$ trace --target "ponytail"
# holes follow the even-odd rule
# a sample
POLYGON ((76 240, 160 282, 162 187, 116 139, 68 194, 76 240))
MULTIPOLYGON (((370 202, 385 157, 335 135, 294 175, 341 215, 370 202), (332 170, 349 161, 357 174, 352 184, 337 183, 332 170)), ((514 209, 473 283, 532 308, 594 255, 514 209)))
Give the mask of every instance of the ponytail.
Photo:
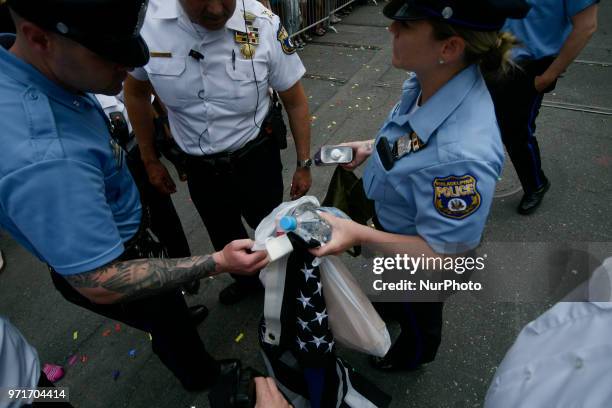
POLYGON ((430 22, 432 24, 434 35, 437 40, 444 40, 453 36, 458 36, 464 39, 465 43, 465 61, 467 65, 475 64, 479 65, 483 74, 487 77, 497 77, 502 76, 508 72, 510 68, 514 65, 511 58, 511 50, 520 43, 512 34, 507 32, 487 31, 477 31, 462 27, 451 25, 441 21, 432 19, 430 22))

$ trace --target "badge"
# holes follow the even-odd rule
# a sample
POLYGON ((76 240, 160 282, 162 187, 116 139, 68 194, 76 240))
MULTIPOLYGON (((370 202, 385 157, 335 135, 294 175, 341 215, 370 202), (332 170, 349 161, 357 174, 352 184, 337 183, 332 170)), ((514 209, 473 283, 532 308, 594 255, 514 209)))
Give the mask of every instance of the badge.
POLYGON ((462 219, 474 213, 479 207, 481 203, 481 197, 477 189, 477 180, 470 174, 462 176, 450 176, 443 178, 435 178, 433 182, 434 194, 434 206, 439 213, 444 216, 453 219, 462 219))
POLYGON ((121 169, 123 164, 123 150, 119 144, 112 138, 110 138, 110 145, 112 154, 115 161, 118 169, 121 169))
POLYGON ((275 17, 274 16, 274 14, 270 11, 268 9, 264 9, 261 13, 271 18, 275 17))
POLYGON ((284 27, 280 24, 276 39, 280 42, 283 52, 288 55, 295 53, 297 49, 292 42, 287 32, 284 27))
POLYGON ((252 59, 255 54, 256 48, 254 45, 250 44, 244 44, 240 47, 240 51, 242 55, 245 59, 252 59))

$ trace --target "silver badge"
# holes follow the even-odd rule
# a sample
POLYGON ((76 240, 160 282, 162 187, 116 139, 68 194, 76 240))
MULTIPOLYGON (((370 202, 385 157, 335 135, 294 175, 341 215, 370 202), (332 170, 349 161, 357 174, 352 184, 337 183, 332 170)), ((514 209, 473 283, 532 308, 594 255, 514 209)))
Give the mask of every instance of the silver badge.
POLYGON ((411 152, 413 146, 409 135, 406 135, 399 138, 396 143, 397 149, 397 158, 400 158, 407 154, 411 152))

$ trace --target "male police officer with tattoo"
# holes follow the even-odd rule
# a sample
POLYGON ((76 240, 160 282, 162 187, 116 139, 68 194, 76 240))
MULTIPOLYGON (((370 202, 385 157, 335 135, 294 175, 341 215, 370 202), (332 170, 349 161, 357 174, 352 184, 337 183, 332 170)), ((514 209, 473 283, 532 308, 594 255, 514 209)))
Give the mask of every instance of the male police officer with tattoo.
MULTIPOLYGON (((172 135, 187 157, 186 173, 191 198, 203 220, 215 248, 219 249, 232 240, 248 237, 241 217, 253 228, 282 201, 283 187, 280 155, 276 135, 269 132, 275 126, 267 120, 271 111, 270 87, 278 91, 287 111, 295 144, 298 162, 293 178, 291 196, 296 198, 306 193, 311 185, 309 150, 310 146, 310 125, 307 101, 300 80, 305 70, 287 33, 277 17, 255 0, 153 0, 147 14, 142 33, 151 50, 151 59, 147 65, 130 73, 125 85, 126 103, 150 180, 160 191, 170 194, 176 190, 153 146, 153 127, 148 106, 153 88, 167 108, 172 135)), ((221 292, 220 301, 228 305, 239 301, 260 286, 258 279, 237 277, 237 281, 221 292)))
POLYGON ((186 282, 227 271, 251 273, 266 265, 265 253, 248 253, 253 242, 247 240, 235 241, 213 255, 176 259, 160 259, 160 246, 147 232, 149 226, 141 224, 142 214, 138 191, 126 166, 122 149, 111 139, 107 120, 100 105, 88 92, 112 95, 119 92, 130 68, 145 65, 149 57, 148 48, 139 33, 147 8, 147 0, 8 0, 18 35, 0 35, 0 141, 3 147, 0 153, 0 226, 50 267, 53 283, 67 300, 97 313, 152 333, 152 349, 188 390, 203 390, 225 369, 235 363, 215 361, 206 351, 178 288, 186 282), (113 31, 109 32, 108 21, 113 21, 113 31))

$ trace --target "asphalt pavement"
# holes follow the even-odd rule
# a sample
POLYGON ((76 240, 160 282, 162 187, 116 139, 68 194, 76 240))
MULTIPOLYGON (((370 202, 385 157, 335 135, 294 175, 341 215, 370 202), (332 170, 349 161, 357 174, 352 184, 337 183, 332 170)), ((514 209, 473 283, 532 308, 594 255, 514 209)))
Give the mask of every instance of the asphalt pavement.
MULTIPOLYGON (((532 247, 576 244, 589 251, 595 261, 612 254, 612 221, 609 215, 612 195, 612 6, 609 2, 600 2, 600 29, 579 58, 570 68, 553 93, 546 96, 538 123, 537 134, 542 152, 543 167, 553 184, 540 209, 532 216, 519 216, 515 210, 521 195, 516 177, 509 160, 498 188, 484 236, 484 245, 502 245, 512 243, 532 247)), ((0 313, 8 317, 39 351, 40 361, 66 365, 66 376, 57 386, 69 387, 72 405, 83 408, 114 407, 208 407, 207 393, 187 393, 152 352, 148 335, 81 309, 67 302, 54 290, 46 267, 20 247, 4 233, 0 231, 0 245, 6 265, 0 276, 0 313)), ((364 356, 343 349, 339 352, 357 369, 394 397, 392 407, 479 407, 498 364, 522 327, 551 305, 551 298, 520 298, 529 284, 523 281, 507 291, 508 296, 486 300, 455 296, 447 302, 444 313, 444 336, 436 361, 413 373, 382 374, 370 369, 364 356)), ((390 65, 391 41, 381 4, 358 7, 336 27, 337 33, 331 32, 307 45, 300 55, 307 69, 303 82, 309 99, 312 116, 312 146, 372 138, 398 98, 406 74, 390 65)), ((263 297, 257 296, 231 307, 217 303, 218 292, 232 280, 227 275, 204 280, 199 294, 188 298, 190 304, 204 303, 211 309, 210 316, 198 329, 209 351, 216 357, 238 357, 246 364, 264 370, 256 338, 256 328, 263 309, 263 297)), ((174 200, 194 254, 210 253, 212 249, 208 236, 189 198, 185 184, 180 184, 174 200)), ((521 265, 520 270, 536 276, 541 265, 534 259, 516 259, 516 252, 500 254, 499 270, 512 274, 512 265, 521 265)), ((332 168, 314 168, 311 193, 320 198, 324 196, 332 168)), ((289 139, 289 148, 283 152, 286 199, 295 161, 293 145, 289 139)), ((360 261, 346 259, 358 271, 360 261)), ((398 328, 390 324, 393 334, 398 328)))

